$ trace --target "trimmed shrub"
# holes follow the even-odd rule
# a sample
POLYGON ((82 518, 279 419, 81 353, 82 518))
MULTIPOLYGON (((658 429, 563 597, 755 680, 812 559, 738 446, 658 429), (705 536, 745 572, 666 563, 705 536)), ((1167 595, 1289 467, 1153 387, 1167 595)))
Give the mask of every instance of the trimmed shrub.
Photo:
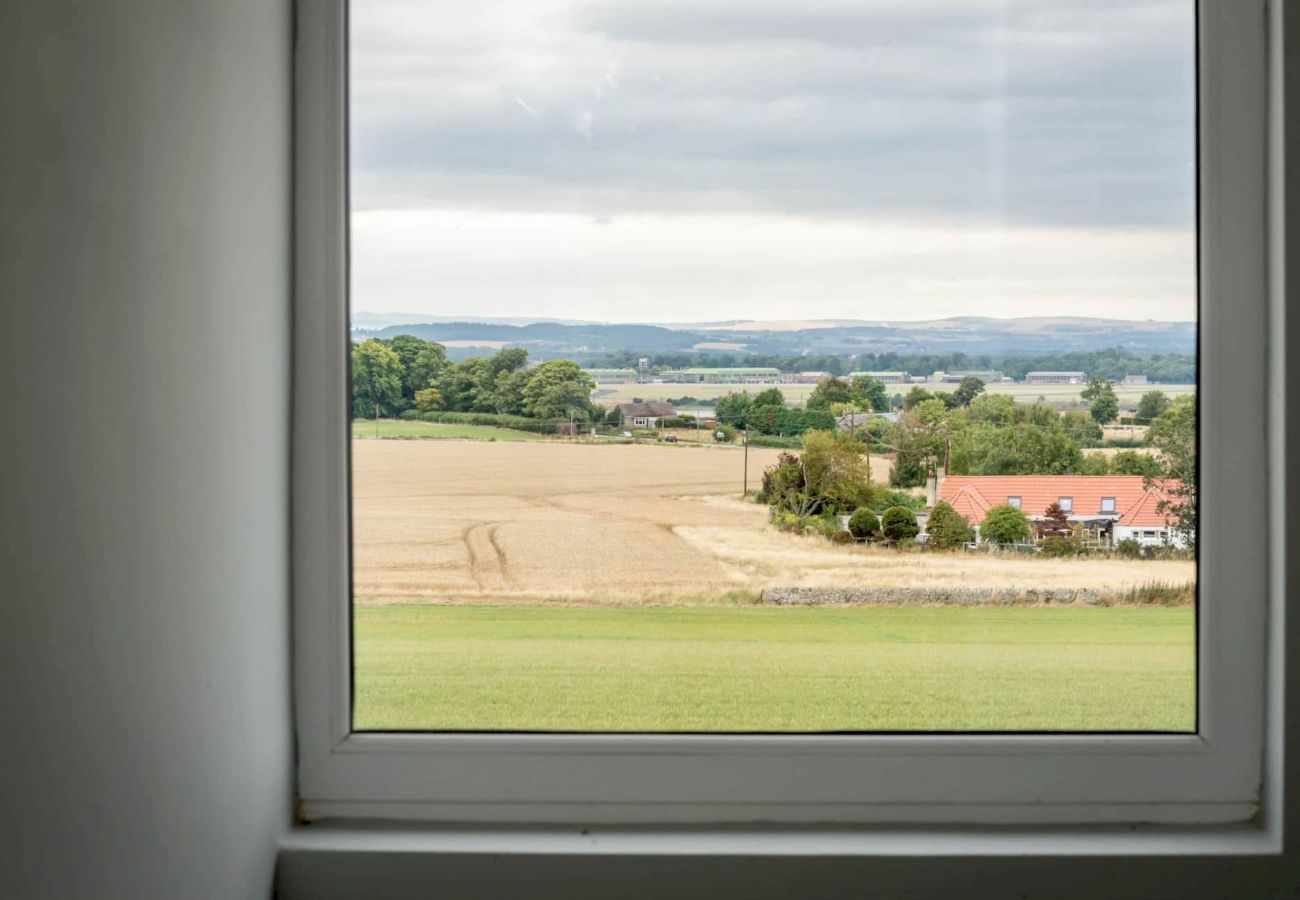
POLYGON ((920 531, 914 511, 900 506, 895 506, 886 510, 881 518, 881 529, 885 538, 891 541, 901 541, 913 539, 920 531))
POLYGON ((974 532, 965 519, 946 501, 939 501, 933 508, 927 521, 927 535, 926 546, 935 549, 944 550, 958 548, 974 539, 974 532))
POLYGON ((1081 543, 1076 537, 1054 534, 1040 540, 1038 544, 1041 554, 1048 557, 1069 557, 1081 555, 1085 552, 1081 543))
POLYGON ((854 542, 854 536, 848 531, 836 531, 830 535, 831 542, 837 544, 848 544, 854 542))
POLYGON ((848 531, 854 537, 861 539, 870 538, 880 531, 880 521, 872 510, 866 507, 860 507, 851 514, 848 525, 848 531))
POLYGON ((543 434, 555 434, 558 424, 568 425, 569 419, 540 419, 514 415, 486 413, 446 411, 433 411, 419 414, 418 418, 427 422, 501 427, 543 434))
POLYGON ((1114 548, 1117 555, 1127 558, 1138 558, 1142 556, 1142 548, 1140 543, 1136 539, 1128 538, 1117 542, 1114 548))
POLYGON ((1031 531, 1029 521, 1022 511, 1008 504, 992 507, 986 514, 980 530, 982 539, 993 543, 1006 544, 1025 542, 1029 540, 1031 531))

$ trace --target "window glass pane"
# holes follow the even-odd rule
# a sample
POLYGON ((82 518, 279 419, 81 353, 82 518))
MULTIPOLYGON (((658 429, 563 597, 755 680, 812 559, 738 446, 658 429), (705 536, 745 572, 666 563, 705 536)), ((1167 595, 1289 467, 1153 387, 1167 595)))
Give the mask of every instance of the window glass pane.
POLYGON ((358 730, 732 732, 909 731, 1193 731, 1196 724, 1195 510, 1197 283, 1194 3, 1190 0, 967 0, 750 3, 730 0, 491 0, 475 3, 351 0, 350 92, 353 723, 358 730))

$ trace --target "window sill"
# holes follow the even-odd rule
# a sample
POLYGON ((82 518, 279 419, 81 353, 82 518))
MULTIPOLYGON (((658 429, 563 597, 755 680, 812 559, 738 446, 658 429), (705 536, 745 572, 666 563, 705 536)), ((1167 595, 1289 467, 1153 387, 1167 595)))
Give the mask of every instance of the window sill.
POLYGON ((443 826, 405 826, 392 823, 337 822, 295 827, 281 838, 281 854, 456 854, 606 856, 897 857, 1019 857, 1264 856, 1282 853, 1281 836, 1274 831, 1257 825, 1201 827, 1010 828, 948 829, 882 828, 878 829, 644 828, 458 828, 443 826))

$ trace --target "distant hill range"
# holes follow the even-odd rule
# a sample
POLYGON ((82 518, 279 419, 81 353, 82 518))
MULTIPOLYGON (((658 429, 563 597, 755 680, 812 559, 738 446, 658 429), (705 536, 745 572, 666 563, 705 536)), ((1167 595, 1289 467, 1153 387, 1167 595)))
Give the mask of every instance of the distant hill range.
POLYGON ((941 354, 961 352, 973 355, 1014 356, 1100 350, 1119 346, 1136 353, 1194 353, 1196 345, 1195 322, 1136 321, 1079 317, 1043 317, 1021 318, 963 317, 905 322, 842 320, 740 321, 669 324, 613 324, 555 320, 445 318, 424 317, 403 324, 390 321, 398 314, 358 314, 354 317, 353 339, 407 334, 446 344, 461 358, 474 348, 524 347, 536 358, 609 352, 735 351, 771 355, 851 355, 864 353, 941 354))

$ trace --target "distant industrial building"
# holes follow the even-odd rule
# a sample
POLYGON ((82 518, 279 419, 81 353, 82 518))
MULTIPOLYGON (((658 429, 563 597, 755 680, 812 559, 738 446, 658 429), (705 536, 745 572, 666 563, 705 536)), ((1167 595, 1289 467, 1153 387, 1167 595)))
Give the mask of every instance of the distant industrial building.
POLYGON ((1143 374, 1129 374, 1124 377, 1122 384, 1127 385, 1144 385, 1148 384, 1148 377, 1143 374))
POLYGON ((663 373, 664 380, 676 383, 723 383, 746 384, 777 384, 782 382, 782 374, 779 369, 772 367, 756 367, 750 368, 733 367, 729 368, 691 368, 663 373))
POLYGON ((1081 371, 1033 371, 1026 374, 1025 383, 1030 384, 1084 384, 1087 379, 1086 373, 1081 371))
POLYGON ((804 384, 816 384, 827 377, 831 377, 831 373, 827 372, 801 372, 784 375, 782 379, 785 383, 804 384))
POLYGON ((597 384, 620 383, 635 383, 638 378, 638 371, 630 368, 593 368, 584 370, 597 384))
POLYGON ((912 379, 911 375, 905 371, 859 371, 849 373, 849 378, 864 376, 868 376, 879 382, 886 384, 904 384, 909 383, 912 379))
POLYGON ((987 384, 1000 382, 1004 378, 1002 371, 990 370, 970 370, 966 371, 944 372, 936 371, 929 378, 930 383, 949 383, 958 384, 968 377, 973 377, 987 384))

